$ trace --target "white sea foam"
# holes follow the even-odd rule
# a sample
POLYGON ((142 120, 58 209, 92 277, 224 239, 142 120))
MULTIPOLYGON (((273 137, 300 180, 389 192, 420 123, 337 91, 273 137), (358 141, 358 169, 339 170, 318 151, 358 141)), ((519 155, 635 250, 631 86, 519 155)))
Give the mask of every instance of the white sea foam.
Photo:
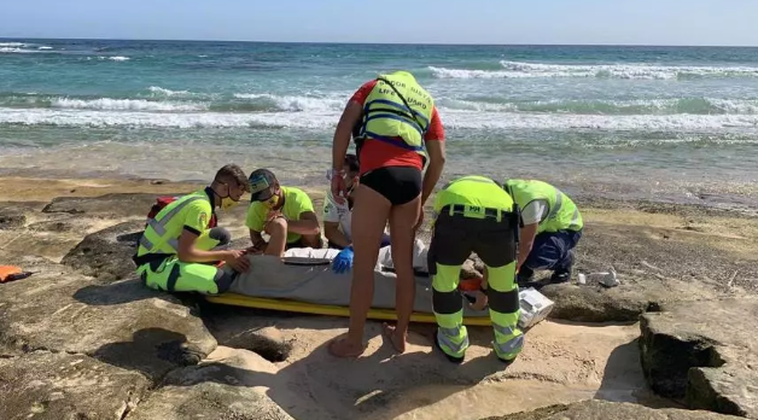
POLYGON ((573 130, 636 131, 640 132, 661 131, 695 132, 734 129, 758 129, 758 115, 695 115, 687 114, 665 115, 617 115, 613 116, 599 115, 501 113, 481 112, 459 112, 441 113, 447 127, 453 128, 478 129, 497 129, 554 130, 558 131, 573 130))
POLYGON ((36 52, 36 50, 32 50, 18 47, 0 47, 0 53, 29 53, 36 52))
POLYGON ((22 110, 16 109, 0 108, 0 124, 8 123, 32 125, 89 126, 99 127, 116 126, 123 126, 169 128, 193 128, 198 127, 221 128, 248 127, 293 128, 329 128, 340 118, 338 114, 326 114, 310 113, 306 116, 295 118, 289 113, 207 113, 201 112, 156 114, 148 112, 90 111, 67 109, 56 110, 46 109, 28 109, 22 110))
POLYGON ((751 115, 758 114, 758 100, 707 98, 640 99, 636 100, 561 100, 506 102, 501 103, 464 100, 453 98, 441 97, 436 101, 436 105, 443 110, 483 111, 496 112, 525 112, 587 114, 605 114, 612 115, 635 114, 744 114, 751 115))
POLYGON ((122 56, 98 56, 97 58, 101 60, 107 60, 119 62, 127 61, 131 59, 130 57, 122 56))
POLYGON ((49 52, 53 50, 53 47, 45 46, 36 46, 39 44, 34 44, 19 42, 0 42, 0 53, 38 53, 49 52))
POLYGON ((238 93, 233 96, 238 99, 250 100, 254 103, 258 103, 264 106, 268 105, 272 108, 275 108, 284 111, 293 111, 297 112, 308 111, 340 111, 344 108, 346 101, 345 96, 335 95, 327 97, 289 96, 283 96, 268 94, 258 94, 238 93))
MULTIPOLYGON (((164 110, 176 111, 176 105, 163 103, 151 104, 146 101, 120 102, 86 102, 80 106, 76 105, 67 109, 24 109, 0 108, 0 124, 6 123, 35 125, 46 124, 69 126, 126 126, 172 128, 213 127, 250 127, 332 129, 339 119, 340 112, 304 112, 295 118, 291 113, 279 112, 247 113, 216 113, 194 112, 157 114, 143 111, 164 110), (102 107, 109 111, 101 111, 102 107), (69 109, 76 107, 83 109, 69 109)), ((636 131, 640 132, 661 131, 692 132, 705 132, 731 130, 758 130, 758 115, 619 115, 615 116, 562 114, 535 114, 441 110, 441 116, 447 128, 453 129, 554 130, 558 131, 575 130, 636 131)))
POLYGON ((164 102, 130 99, 119 99, 103 98, 91 100, 72 99, 64 98, 56 98, 51 101, 51 108, 100 110, 109 111, 129 111, 176 112, 199 111, 207 109, 207 105, 196 103, 164 102))
POLYGON ((177 91, 172 90, 163 88, 158 86, 151 86, 147 89, 151 92, 155 94, 167 96, 188 96, 193 95, 189 91, 185 90, 177 91))
POLYGON ((681 66, 662 66, 639 64, 576 65, 532 63, 509 61, 501 61, 502 70, 486 70, 454 69, 430 66, 428 68, 436 78, 449 79, 498 78, 591 78, 638 79, 672 79, 692 77, 758 77, 758 67, 735 66, 731 67, 681 66))

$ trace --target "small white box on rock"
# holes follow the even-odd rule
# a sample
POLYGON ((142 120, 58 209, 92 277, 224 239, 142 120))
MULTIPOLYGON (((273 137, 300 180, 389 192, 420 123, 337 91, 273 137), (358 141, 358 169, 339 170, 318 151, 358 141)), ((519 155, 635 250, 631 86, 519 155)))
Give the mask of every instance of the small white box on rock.
POLYGON ((518 325, 522 330, 533 326, 547 318, 555 303, 532 287, 519 291, 519 299, 521 312, 518 325))

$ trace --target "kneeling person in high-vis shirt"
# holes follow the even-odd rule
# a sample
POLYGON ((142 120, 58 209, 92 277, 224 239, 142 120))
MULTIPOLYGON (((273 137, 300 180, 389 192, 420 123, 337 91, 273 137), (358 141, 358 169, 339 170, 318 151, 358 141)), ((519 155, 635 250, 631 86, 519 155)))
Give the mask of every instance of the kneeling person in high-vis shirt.
POLYGON ((215 248, 229 243, 231 239, 229 232, 222 228, 209 229, 209 223, 216 207, 220 207, 225 209, 235 205, 249 188, 246 175, 238 166, 229 164, 218 171, 211 185, 204 189, 182 197, 167 205, 149 222, 141 239, 134 260, 137 267, 137 273, 148 287, 169 292, 199 292, 203 294, 213 295, 225 292, 229 287, 235 276, 217 268, 214 264, 223 260, 237 272, 246 271, 249 267, 248 259, 244 255, 244 251, 234 250, 212 250, 215 248))
POLYGON ((251 201, 247 214, 245 224, 249 228, 251 241, 255 252, 261 252, 267 255, 281 257, 287 249, 294 247, 303 247, 322 248, 322 243, 320 226, 310 197, 302 190, 298 188, 281 186, 275 175, 268 169, 256 169, 248 179, 251 190, 251 201), (269 235, 269 240, 265 241, 262 236, 263 231, 269 235))
POLYGON ((567 195, 555 187, 543 181, 511 179, 506 182, 506 187, 521 210, 522 225, 518 264, 518 283, 523 285, 532 281, 535 269, 553 271, 549 281, 553 283, 562 283, 570 280, 574 257, 574 250, 582 236, 583 226, 583 219, 577 206, 567 195))
POLYGON ((435 344, 449 360, 458 363, 462 362, 469 344, 467 330, 463 323, 463 303, 461 295, 457 291, 461 266, 472 252, 476 252, 485 265, 486 291, 494 334, 494 352, 499 359, 508 363, 514 360, 523 348, 524 336, 517 326, 520 312, 518 289, 515 283, 519 221, 518 211, 510 195, 497 183, 489 178, 478 176, 465 176, 449 183, 436 196, 434 207, 435 216, 432 239, 428 255, 429 272, 432 277, 433 297, 433 308, 438 327, 435 337, 435 344))

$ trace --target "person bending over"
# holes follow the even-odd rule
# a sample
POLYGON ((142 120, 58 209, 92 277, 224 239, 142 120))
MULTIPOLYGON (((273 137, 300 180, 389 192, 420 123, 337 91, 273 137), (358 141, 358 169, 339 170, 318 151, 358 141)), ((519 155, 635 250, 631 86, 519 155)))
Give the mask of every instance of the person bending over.
POLYGON ((574 250, 582 236, 583 220, 578 208, 568 196, 555 187, 542 181, 513 179, 506 182, 506 186, 521 210, 522 227, 518 264, 518 283, 522 285, 531 282, 535 270, 549 270, 553 272, 550 278, 550 283, 561 283, 570 280, 574 257, 574 250))
POLYGON ((344 161, 354 127, 360 167, 360 181, 355 193, 355 205, 351 232, 355 257, 351 289, 349 330, 347 336, 339 338, 329 344, 329 352, 338 357, 357 357, 365 351, 363 335, 367 314, 373 298, 373 268, 376 263, 384 229, 389 219, 392 253, 397 276, 396 307, 398 323, 394 328, 385 324, 385 330, 397 352, 404 352, 408 327, 415 297, 415 288, 412 263, 412 251, 416 231, 423 221, 423 206, 440 177, 444 164, 444 129, 433 99, 408 71, 398 71, 367 82, 355 92, 343 112, 334 134, 331 179, 332 191, 337 202, 344 201, 346 189, 344 161))

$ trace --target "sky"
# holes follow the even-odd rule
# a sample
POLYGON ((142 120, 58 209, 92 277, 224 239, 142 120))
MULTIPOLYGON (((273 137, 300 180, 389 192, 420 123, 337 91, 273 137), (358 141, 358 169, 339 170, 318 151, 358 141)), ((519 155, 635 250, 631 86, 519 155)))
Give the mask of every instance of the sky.
POLYGON ((355 0, 49 0, 2 0, 0 7, 0 37, 227 40, 252 41, 485 44, 626 44, 649 45, 739 45, 758 46, 758 0, 414 0, 384 0, 375 2, 355 0))

